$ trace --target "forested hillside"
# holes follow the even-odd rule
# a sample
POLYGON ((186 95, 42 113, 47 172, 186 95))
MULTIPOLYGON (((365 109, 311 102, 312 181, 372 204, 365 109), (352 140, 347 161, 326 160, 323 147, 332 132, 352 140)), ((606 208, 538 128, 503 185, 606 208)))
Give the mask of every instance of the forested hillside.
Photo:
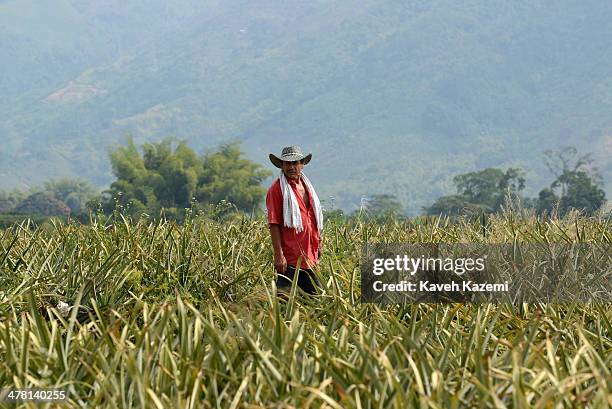
POLYGON ((411 214, 441 195, 453 192, 453 175, 487 167, 521 167, 527 170, 527 193, 533 194, 553 180, 542 163, 542 151, 572 144, 582 152, 594 152, 610 198, 612 174, 612 47, 612 2, 484 1, 367 1, 309 2, 244 1, 144 0, 125 2, 114 0, 0 0, 0 142, 0 188, 23 187, 54 177, 80 175, 103 187, 112 180, 107 151, 131 134, 136 142, 155 141, 174 134, 201 152, 233 139, 242 140, 248 157, 270 167, 266 154, 296 142, 315 155, 306 170, 325 200, 351 211, 364 195, 382 193, 395 194, 411 214))

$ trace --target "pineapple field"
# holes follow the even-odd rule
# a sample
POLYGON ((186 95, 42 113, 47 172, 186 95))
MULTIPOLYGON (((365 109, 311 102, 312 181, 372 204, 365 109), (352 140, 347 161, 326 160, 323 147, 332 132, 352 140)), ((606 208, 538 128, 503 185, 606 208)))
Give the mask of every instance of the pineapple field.
POLYGON ((188 217, 184 223, 144 218, 133 221, 119 214, 83 225, 71 221, 36 225, 26 221, 0 231, 0 389, 65 389, 66 400, 46 403, 20 402, 18 407, 185 408, 404 408, 519 408, 612 407, 612 310, 609 303, 509 304, 416 303, 379 306, 360 302, 359 259, 365 243, 611 243, 610 216, 585 217, 575 213, 562 218, 544 218, 508 210, 485 221, 436 217, 403 220, 371 221, 359 218, 326 221, 323 253, 317 271, 325 288, 322 295, 311 297, 294 292, 286 302, 276 297, 270 238, 265 218, 237 216, 221 219, 201 214, 188 217))

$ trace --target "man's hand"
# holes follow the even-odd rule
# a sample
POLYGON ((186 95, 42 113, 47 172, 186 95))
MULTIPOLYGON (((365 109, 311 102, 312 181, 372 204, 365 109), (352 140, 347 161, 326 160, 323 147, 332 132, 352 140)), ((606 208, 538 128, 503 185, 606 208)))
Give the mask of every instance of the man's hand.
POLYGON ((286 259, 282 253, 280 254, 275 254, 274 257, 274 266, 277 272, 277 273, 281 274, 285 272, 287 268, 287 263, 286 259))

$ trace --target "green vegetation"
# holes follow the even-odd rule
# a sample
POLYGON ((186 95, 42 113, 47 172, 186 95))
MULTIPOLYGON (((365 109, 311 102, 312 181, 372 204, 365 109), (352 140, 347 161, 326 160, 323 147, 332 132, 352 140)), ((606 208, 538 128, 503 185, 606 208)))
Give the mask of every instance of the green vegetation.
POLYGON ((37 192, 28 196, 13 209, 14 212, 20 214, 37 214, 45 216, 66 216, 70 214, 70 209, 67 205, 48 194, 43 192, 37 192))
MULTIPOLYGON (((55 216, 65 219, 69 216, 83 222, 88 221, 91 213, 103 213, 107 215, 117 211, 136 217, 148 215, 182 221, 187 214, 203 210, 210 213, 214 207, 218 216, 230 214, 236 210, 253 214, 259 212, 265 189, 261 183, 273 173, 243 157, 239 141, 222 145, 219 150, 199 156, 182 141, 173 147, 174 140, 169 138, 157 143, 142 145, 142 155, 133 140, 129 137, 127 145, 110 152, 110 160, 117 180, 99 196, 95 196, 95 190, 88 182, 77 179, 65 179, 45 182, 42 188, 32 188, 29 193, 17 191, 0 193, 0 226, 7 226, 31 216, 39 220, 55 216)), ((458 175, 453 178, 458 193, 441 197, 432 204, 423 209, 427 215, 470 216, 494 213, 516 205, 537 210, 538 214, 558 213, 562 216, 576 209, 590 216, 606 203, 605 193, 600 187, 602 180, 589 154, 578 157, 577 150, 571 146, 556 152, 546 152, 550 172, 561 172, 550 186, 541 190, 537 198, 528 198, 521 194, 526 185, 525 172, 518 168, 510 168, 504 171, 494 168, 458 175)), ((406 217, 406 211, 396 196, 389 194, 375 194, 361 199, 360 208, 346 215, 341 209, 334 209, 333 199, 327 213, 333 220, 346 222, 351 218, 363 218, 382 222, 388 219, 406 217)))
POLYGON ((62 178, 64 179, 46 181, 43 186, 43 191, 46 192, 69 207, 71 214, 76 215, 87 213, 88 208, 87 206, 89 201, 93 199, 99 192, 87 181, 79 179, 62 178))
POLYGON ((545 152, 548 168, 556 177, 550 186, 541 190, 537 198, 530 198, 520 195, 525 186, 525 173, 522 169, 510 168, 504 172, 500 169, 490 168, 453 177, 458 194, 440 197, 437 201, 424 209, 426 214, 433 215, 443 214, 450 215, 470 215, 497 212, 509 205, 519 202, 522 206, 536 208, 539 214, 558 212, 562 216, 576 209, 589 215, 602 208, 606 201, 605 193, 600 187, 603 183, 599 173, 590 154, 579 156, 576 147, 565 147, 556 152, 550 151, 545 152))
POLYGON ((30 217, 40 222, 58 216, 64 220, 71 216, 81 222, 88 222, 92 213, 102 213, 108 215, 118 210, 137 218, 143 215, 160 216, 176 220, 183 220, 187 213, 203 210, 216 212, 219 216, 237 210, 249 213, 257 213, 266 191, 261 183, 272 174, 255 163, 243 158, 239 142, 222 145, 218 151, 206 153, 200 157, 182 141, 173 148, 173 138, 168 138, 158 143, 142 145, 142 155, 131 138, 126 145, 110 152, 110 158, 117 180, 106 190, 100 194, 86 181, 79 179, 65 179, 46 181, 42 187, 35 187, 26 192, 15 190, 11 192, 0 191, 0 226, 7 226, 30 217), (219 207, 220 202, 226 205, 219 207))
POLYGON ((265 189, 260 183, 272 174, 257 164, 243 158, 238 143, 224 144, 218 152, 208 153, 201 158, 182 141, 173 150, 172 139, 166 139, 162 142, 143 145, 142 156, 131 138, 126 146, 109 153, 114 175, 118 178, 102 196, 102 209, 108 214, 120 208, 127 209, 130 215, 138 217, 144 213, 156 216, 163 210, 168 217, 176 219, 183 219, 186 209, 192 209, 195 201, 205 205, 216 205, 222 201, 229 202, 241 211, 252 212, 258 210, 265 194, 265 189))
POLYGON ((35 229, 25 223, 0 232, 0 386, 68 388, 70 400, 63 407, 250 407, 377 407, 606 407, 610 404, 612 356, 611 305, 560 304, 508 305, 418 304, 381 307, 359 304, 359 256, 364 242, 559 242, 611 243, 610 219, 569 215, 563 219, 541 219, 528 212, 491 215, 486 226, 466 219, 426 218, 381 223, 368 220, 326 224, 326 249, 318 269, 327 290, 319 300, 296 296, 281 304, 273 295, 272 254, 265 219, 240 218, 220 223, 203 216, 186 219, 185 224, 143 218, 134 223, 121 214, 86 226, 59 223, 35 229))
POLYGON ((370 219, 380 221, 390 218, 400 218, 404 216, 405 212, 402 206, 394 195, 386 194, 375 194, 369 197, 363 198, 359 210, 353 212, 353 217, 362 217, 366 219, 370 219))
POLYGON ((431 215, 442 214, 454 215, 459 214, 471 214, 490 213, 500 211, 508 197, 513 200, 519 197, 519 193, 525 186, 524 172, 519 169, 510 168, 504 171, 494 168, 489 168, 481 171, 459 175, 452 178, 459 194, 441 197, 433 204, 425 209, 426 213, 431 215))
POLYGON ((249 212, 258 211, 266 192, 266 188, 261 185, 265 179, 272 176, 271 172, 265 169, 260 165, 242 157, 239 142, 222 145, 219 151, 205 154, 203 160, 202 171, 199 176, 195 198, 202 203, 207 203, 215 205, 223 201, 227 201, 234 205, 237 209, 249 212))
POLYGON ((587 173, 579 171, 565 171, 551 186, 551 188, 546 188, 540 192, 538 207, 539 211, 552 211, 557 205, 561 214, 565 214, 573 209, 580 209, 590 214, 601 208, 606 202, 605 193, 600 187, 596 185, 587 173), (563 186, 564 194, 560 198, 554 193, 553 188, 563 186))
POLYGON ((97 193, 96 189, 87 181, 80 179, 63 178, 63 179, 47 181, 41 186, 35 186, 26 191, 15 190, 11 191, 0 191, 0 227, 6 227, 29 218, 38 222, 42 222, 55 218, 66 220, 69 216, 83 222, 89 219, 88 201, 93 200, 97 193))
POLYGON ((597 168, 593 165, 594 161, 590 154, 579 155, 575 147, 565 147, 556 152, 549 151, 545 153, 547 157, 547 165, 550 171, 558 177, 549 187, 542 190, 539 195, 538 208, 540 212, 550 212, 557 207, 562 215, 567 213, 573 209, 580 209, 588 214, 592 214, 606 203, 605 193, 600 187, 603 183, 597 168), (558 196, 555 190, 561 190, 558 196))
POLYGON ((17 190, 11 191, 13 192, 0 191, 0 213, 4 213, 9 212, 16 207, 19 202, 24 199, 24 194, 17 190))

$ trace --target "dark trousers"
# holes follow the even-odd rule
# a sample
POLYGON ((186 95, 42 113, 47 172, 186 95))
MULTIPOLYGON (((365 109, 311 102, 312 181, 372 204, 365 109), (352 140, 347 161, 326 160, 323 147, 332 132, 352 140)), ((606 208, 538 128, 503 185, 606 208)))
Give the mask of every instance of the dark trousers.
MULTIPOLYGON (((312 270, 300 268, 299 272, 297 274, 297 286, 305 292, 312 295, 318 294, 321 284, 317 276, 312 270)), ((296 272, 295 266, 288 265, 284 273, 278 274, 276 283, 277 289, 289 293, 292 286, 292 282, 295 278, 296 272)))

